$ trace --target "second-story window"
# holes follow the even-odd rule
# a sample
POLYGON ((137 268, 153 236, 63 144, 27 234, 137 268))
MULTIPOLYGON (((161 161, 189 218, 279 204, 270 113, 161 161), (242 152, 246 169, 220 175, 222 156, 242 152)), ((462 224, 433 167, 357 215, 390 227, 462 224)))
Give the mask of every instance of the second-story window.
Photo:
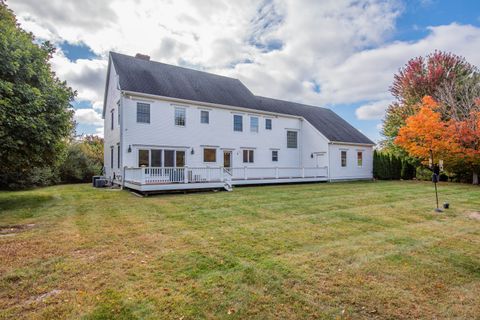
POLYGON ((144 103, 137 103, 137 123, 150 123, 150 104, 144 103))
POLYGON ((243 131, 243 116, 239 115, 234 115, 233 117, 234 131, 241 132, 243 131))
POLYGON ((258 117, 250 117, 250 131, 252 132, 256 132, 256 134, 259 130, 259 121, 258 117))
POLYGON ((209 111, 203 110, 201 110, 201 115, 200 113, 201 119, 201 123, 205 124, 209 124, 209 111))
POLYGON ((184 108, 175 108, 175 125, 178 126, 185 126, 186 124, 186 109, 184 108))
POLYGON ((272 119, 265 119, 265 129, 268 130, 272 130, 272 119))
POLYGON ((111 130, 115 129, 114 128, 114 118, 115 114, 114 113, 114 109, 112 109, 111 112, 111 130))
POLYGON ((297 138, 297 132, 295 131, 287 131, 287 148, 297 148, 298 143, 297 138))

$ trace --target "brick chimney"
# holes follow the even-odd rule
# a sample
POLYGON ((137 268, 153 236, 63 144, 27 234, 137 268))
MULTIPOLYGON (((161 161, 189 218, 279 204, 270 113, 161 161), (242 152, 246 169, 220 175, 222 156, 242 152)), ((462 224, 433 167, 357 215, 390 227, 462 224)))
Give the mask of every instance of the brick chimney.
POLYGON ((148 55, 143 54, 139 53, 138 52, 135 56, 135 58, 136 58, 148 61, 150 60, 150 56, 148 55))

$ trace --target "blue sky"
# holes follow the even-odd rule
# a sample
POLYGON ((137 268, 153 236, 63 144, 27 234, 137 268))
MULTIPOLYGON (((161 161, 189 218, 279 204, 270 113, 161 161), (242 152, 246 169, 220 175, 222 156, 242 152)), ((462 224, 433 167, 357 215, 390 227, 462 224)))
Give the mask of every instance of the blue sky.
POLYGON ((175 1, 159 0, 92 2, 52 0, 39 7, 35 0, 19 0, 9 4, 16 14, 23 28, 33 32, 39 39, 53 41, 59 49, 53 58, 52 65, 58 76, 79 92, 75 104, 78 134, 102 134, 101 112, 108 53, 110 50, 133 55, 138 52, 150 55, 155 60, 194 68, 237 78, 243 82, 256 94, 331 108, 373 140, 381 140, 379 132, 385 108, 393 100, 388 91, 395 72, 411 58, 438 50, 450 51, 463 56, 473 64, 480 65, 480 1, 398 0, 389 1, 379 0, 245 0, 241 2, 222 0, 179 0, 175 1))

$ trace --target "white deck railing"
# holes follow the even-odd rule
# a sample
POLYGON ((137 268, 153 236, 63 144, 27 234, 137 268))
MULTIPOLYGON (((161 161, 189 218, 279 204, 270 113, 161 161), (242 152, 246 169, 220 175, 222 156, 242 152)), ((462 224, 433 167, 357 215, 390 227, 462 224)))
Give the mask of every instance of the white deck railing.
POLYGON ((297 179, 328 178, 328 167, 235 167, 231 168, 217 167, 186 167, 181 168, 167 167, 157 167, 125 168, 125 182, 128 182, 142 185, 147 184, 195 183, 220 182, 235 180, 260 180, 283 179, 297 179))

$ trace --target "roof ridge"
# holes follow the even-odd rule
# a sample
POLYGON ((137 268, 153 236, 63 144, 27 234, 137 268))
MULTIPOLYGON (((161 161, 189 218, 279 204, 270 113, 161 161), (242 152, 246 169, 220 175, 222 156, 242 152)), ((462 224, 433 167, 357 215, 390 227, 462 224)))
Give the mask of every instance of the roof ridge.
POLYGON ((123 56, 131 59, 135 59, 144 63, 151 63, 160 64, 167 67, 178 68, 186 70, 190 72, 196 72, 211 75, 209 76, 214 76, 231 80, 234 80, 243 83, 237 78, 230 77, 214 73, 187 67, 170 64, 154 60, 149 59, 151 60, 140 59, 133 56, 113 51, 109 51, 109 54, 111 54, 123 56))

